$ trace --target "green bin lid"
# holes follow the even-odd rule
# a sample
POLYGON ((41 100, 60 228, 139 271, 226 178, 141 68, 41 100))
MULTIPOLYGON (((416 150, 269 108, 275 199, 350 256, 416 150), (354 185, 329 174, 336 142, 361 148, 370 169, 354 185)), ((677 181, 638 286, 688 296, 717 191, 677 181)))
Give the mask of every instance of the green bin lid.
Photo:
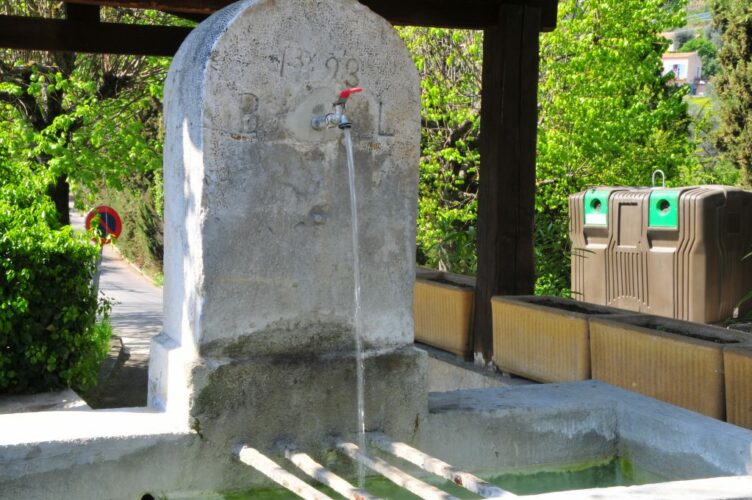
POLYGON ((585 192, 584 201, 584 217, 586 225, 608 226, 608 202, 611 191, 610 189, 591 189, 585 192))
POLYGON ((679 202, 680 191, 676 190, 656 189, 651 191, 649 203, 649 217, 648 222, 650 228, 661 228, 678 229, 679 211, 679 202))

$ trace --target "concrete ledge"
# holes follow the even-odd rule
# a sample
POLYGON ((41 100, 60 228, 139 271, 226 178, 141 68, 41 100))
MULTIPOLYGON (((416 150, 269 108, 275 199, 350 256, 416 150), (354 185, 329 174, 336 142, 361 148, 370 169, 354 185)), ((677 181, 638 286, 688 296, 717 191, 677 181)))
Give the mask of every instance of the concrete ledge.
POLYGON ((61 391, 43 393, 39 394, 15 396, 8 396, 0 397, 0 415, 48 411, 68 411, 72 410, 81 411, 87 411, 91 409, 81 397, 71 389, 66 389, 61 391))
POLYGON ((156 497, 172 495, 174 491, 207 492, 249 488, 255 485, 267 485, 264 480, 233 459, 231 450, 221 449, 184 426, 170 415, 145 409, 105 410, 86 412, 53 412, 0 416, 0 499, 35 498, 76 499, 104 498, 117 499, 133 499, 149 493, 156 497))
POLYGON ((694 480, 670 482, 627 487, 600 488, 584 490, 578 490, 526 496, 523 498, 534 500, 619 500, 626 499, 630 500, 641 499, 679 500, 746 499, 752 498, 752 477, 746 476, 736 476, 694 480))
POLYGON ((146 408, 127 408, 129 409, 102 410, 81 412, 59 411, 0 415, 0 448, 23 444, 32 444, 115 438, 121 439, 135 437, 186 434, 191 432, 187 425, 181 425, 179 420, 167 414, 146 408))
POLYGON ((428 356, 428 392, 441 392, 468 389, 479 389, 495 387, 504 387, 537 384, 536 382, 491 370, 485 367, 477 365, 454 354, 422 344, 416 342, 415 347, 426 352, 428 356))

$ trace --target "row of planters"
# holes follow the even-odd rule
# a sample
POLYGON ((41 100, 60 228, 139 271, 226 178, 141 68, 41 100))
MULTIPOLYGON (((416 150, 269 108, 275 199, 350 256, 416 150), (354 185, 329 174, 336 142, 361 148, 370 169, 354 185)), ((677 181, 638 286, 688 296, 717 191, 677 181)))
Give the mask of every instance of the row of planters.
MULTIPOLYGON (((706 325, 648 315, 553 297, 514 296, 493 298, 494 360, 500 370, 534 380, 547 383, 596 379, 741 426, 752 428, 752 334, 706 325)), ((474 292, 471 278, 443 273, 420 271, 416 282, 414 308, 416 340, 464 356, 469 354, 469 338, 474 292)))

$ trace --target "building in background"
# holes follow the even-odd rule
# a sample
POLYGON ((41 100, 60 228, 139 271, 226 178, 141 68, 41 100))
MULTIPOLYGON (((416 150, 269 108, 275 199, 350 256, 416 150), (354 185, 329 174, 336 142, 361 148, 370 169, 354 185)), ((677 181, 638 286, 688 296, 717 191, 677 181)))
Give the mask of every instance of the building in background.
POLYGON ((703 85, 702 76, 702 62, 698 52, 668 52, 663 55, 663 75, 673 73, 675 84, 680 85, 689 84, 692 89, 692 95, 696 95, 703 85))

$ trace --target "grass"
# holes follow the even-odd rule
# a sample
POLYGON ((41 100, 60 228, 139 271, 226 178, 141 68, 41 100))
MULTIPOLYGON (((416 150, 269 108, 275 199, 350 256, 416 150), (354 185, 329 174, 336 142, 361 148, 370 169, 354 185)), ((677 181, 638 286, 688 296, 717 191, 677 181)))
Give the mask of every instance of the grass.
POLYGON ((711 104, 711 98, 708 96, 703 96, 699 97, 691 97, 689 98, 689 102, 691 106, 702 107, 710 106, 711 104))

